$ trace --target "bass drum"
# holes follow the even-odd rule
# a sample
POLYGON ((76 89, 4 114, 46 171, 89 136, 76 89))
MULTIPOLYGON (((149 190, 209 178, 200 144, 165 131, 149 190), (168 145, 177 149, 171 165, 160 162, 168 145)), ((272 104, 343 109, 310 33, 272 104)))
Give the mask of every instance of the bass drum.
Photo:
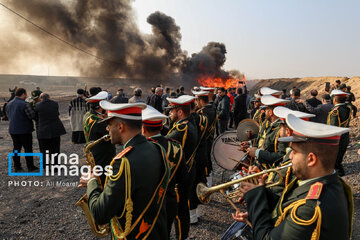
POLYGON ((221 167, 227 170, 235 170, 241 165, 241 161, 247 154, 238 150, 240 142, 238 139, 236 131, 228 131, 221 134, 214 140, 211 153, 214 158, 215 162, 221 167))
POLYGON ((253 233, 251 228, 248 224, 241 222, 239 222, 235 221, 226 231, 221 238, 221 240, 253 240, 253 233))

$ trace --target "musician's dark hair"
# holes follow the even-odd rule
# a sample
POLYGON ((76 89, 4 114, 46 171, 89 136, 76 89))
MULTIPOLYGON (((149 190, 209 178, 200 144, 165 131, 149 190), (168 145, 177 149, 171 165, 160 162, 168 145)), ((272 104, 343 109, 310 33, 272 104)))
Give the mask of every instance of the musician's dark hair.
POLYGON ((20 96, 25 93, 26 95, 26 90, 23 88, 17 88, 15 92, 15 96, 21 97, 20 96))
POLYGON ((335 96, 336 102, 339 103, 345 103, 347 98, 346 96, 335 96))
POLYGON ((293 143, 291 144, 296 144, 303 150, 305 154, 314 153, 318 158, 321 163, 321 164, 325 170, 330 170, 334 169, 337 155, 339 150, 339 146, 337 145, 329 145, 311 142, 301 142, 299 143, 293 143))
POLYGON ((201 100, 202 100, 206 103, 210 102, 209 101, 209 97, 207 96, 198 96, 198 99, 201 100))
POLYGON ((142 120, 134 120, 119 118, 115 118, 119 120, 117 121, 123 122, 125 126, 126 125, 129 128, 133 130, 141 130, 142 124, 142 120))
POLYGON ((181 106, 178 107, 179 111, 181 109, 186 117, 187 116, 190 114, 190 109, 191 111, 190 105, 183 105, 181 106))
POLYGON ((142 126, 146 129, 147 132, 152 133, 158 132, 162 130, 163 126, 161 125, 162 126, 152 127, 145 125, 142 126))

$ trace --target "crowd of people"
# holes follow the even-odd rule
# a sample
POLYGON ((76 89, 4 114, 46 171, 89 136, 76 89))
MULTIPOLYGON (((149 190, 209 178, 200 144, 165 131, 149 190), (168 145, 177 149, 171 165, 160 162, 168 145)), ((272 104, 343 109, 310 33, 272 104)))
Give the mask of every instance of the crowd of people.
MULTIPOLYGON (((79 187, 86 187, 89 207, 95 222, 100 225, 109 224, 114 239, 169 239, 171 227, 175 227, 177 239, 189 239, 190 224, 196 224, 201 216, 196 188, 200 182, 212 186, 212 161, 211 150, 215 137, 231 129, 236 129, 242 120, 250 118, 258 123, 260 131, 251 135, 249 141, 240 142, 238 150, 246 153, 255 163, 245 171, 252 173, 283 166, 282 173, 284 180, 280 185, 265 189, 264 184, 280 177, 278 173, 260 176, 258 184, 243 182, 239 187, 239 202, 246 203, 244 212, 237 211, 232 215, 236 221, 250 223, 254 239, 349 239, 351 235, 352 219, 352 193, 346 182, 338 177, 345 175, 342 161, 349 142, 349 126, 351 117, 356 117, 355 98, 348 85, 337 83, 317 100, 318 91, 313 89, 309 99, 303 101, 300 88, 293 88, 289 92, 263 87, 251 97, 246 87, 231 88, 195 87, 186 93, 183 86, 174 91, 160 85, 153 87, 145 99, 140 88, 134 89, 133 97, 129 98, 121 87, 113 98, 99 87, 90 88, 89 93, 84 89, 77 89, 77 97, 70 102, 69 111, 73 143, 89 143, 109 133, 111 141, 103 141, 91 149, 96 165, 113 166, 113 175, 97 177, 93 172, 89 179, 81 177, 79 187), (121 151, 117 154, 115 144, 121 145, 121 151)), ((20 152, 22 147, 28 152, 32 152, 32 133, 35 127, 41 152, 60 153, 60 136, 65 134, 65 129, 59 118, 58 104, 39 89, 33 91, 29 102, 24 88, 18 88, 14 93, 14 98, 5 106, 9 122, 9 131, 13 140, 14 150, 20 152)), ((29 172, 38 170, 29 156, 26 161, 29 172)), ((14 158, 14 171, 23 171, 20 160, 14 158)))

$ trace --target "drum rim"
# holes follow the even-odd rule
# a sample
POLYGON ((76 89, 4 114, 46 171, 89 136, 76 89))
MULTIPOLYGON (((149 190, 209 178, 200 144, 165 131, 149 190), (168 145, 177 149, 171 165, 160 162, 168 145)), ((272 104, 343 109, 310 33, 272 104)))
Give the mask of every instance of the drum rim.
POLYGON ((237 138, 237 134, 236 130, 228 130, 220 134, 214 139, 213 144, 211 148, 211 155, 213 158, 216 164, 220 167, 225 170, 232 171, 233 171, 233 169, 229 169, 224 167, 219 164, 215 157, 213 153, 214 149, 214 144, 216 141, 217 140, 223 135, 226 133, 235 133, 235 134, 237 138))

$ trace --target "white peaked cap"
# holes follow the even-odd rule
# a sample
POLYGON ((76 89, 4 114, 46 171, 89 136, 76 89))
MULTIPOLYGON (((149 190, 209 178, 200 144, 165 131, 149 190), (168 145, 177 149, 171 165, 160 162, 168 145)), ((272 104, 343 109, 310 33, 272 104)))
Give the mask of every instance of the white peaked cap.
POLYGON ((109 101, 102 100, 99 104, 102 109, 107 110, 108 118, 105 119, 101 121, 105 121, 111 118, 115 117, 132 120, 142 120, 141 114, 143 109, 145 109, 147 105, 144 103, 121 103, 117 104, 108 102, 109 101))
POLYGON ((108 98, 108 92, 106 91, 102 91, 97 94, 91 97, 86 99, 86 101, 91 102, 98 102, 102 100, 104 100, 108 98))
POLYGON ((168 100, 170 104, 169 103, 169 108, 173 108, 177 106, 188 105, 195 100, 195 98, 194 96, 186 95, 182 95, 176 98, 171 98, 167 97, 166 99, 168 100))
POLYGON ((206 87, 200 86, 200 90, 207 91, 213 91, 217 88, 210 87, 206 87))
POLYGON ((209 92, 207 91, 192 91, 192 93, 196 96, 208 96, 209 94, 209 92))
POLYGON ((290 137, 279 138, 279 141, 286 142, 311 142, 324 144, 329 145, 338 145, 341 135, 350 131, 349 128, 345 128, 328 125, 320 123, 306 121, 301 119, 297 117, 292 114, 288 114, 286 118, 286 122, 289 127, 293 130, 293 135, 290 137))
POLYGON ((337 89, 336 89, 332 91, 330 95, 333 96, 340 96, 342 95, 345 96, 350 94, 337 89))
POLYGON ((306 113, 298 111, 295 111, 285 107, 279 106, 274 109, 274 114, 278 117, 282 119, 286 119, 286 118, 288 114, 292 114, 297 117, 302 119, 307 118, 311 118, 317 116, 314 114, 306 113))
POLYGON ((260 93, 263 95, 281 95, 282 93, 282 91, 277 90, 269 88, 270 87, 263 87, 260 89, 260 93))
POLYGON ((271 95, 265 95, 261 97, 261 103, 265 105, 266 106, 280 106, 284 105, 288 102, 290 102, 290 100, 282 99, 275 97, 271 95))
POLYGON ((142 110, 142 121, 158 121, 162 122, 165 119, 169 117, 161 113, 157 110, 151 106, 149 105, 148 104, 146 108, 142 110))

